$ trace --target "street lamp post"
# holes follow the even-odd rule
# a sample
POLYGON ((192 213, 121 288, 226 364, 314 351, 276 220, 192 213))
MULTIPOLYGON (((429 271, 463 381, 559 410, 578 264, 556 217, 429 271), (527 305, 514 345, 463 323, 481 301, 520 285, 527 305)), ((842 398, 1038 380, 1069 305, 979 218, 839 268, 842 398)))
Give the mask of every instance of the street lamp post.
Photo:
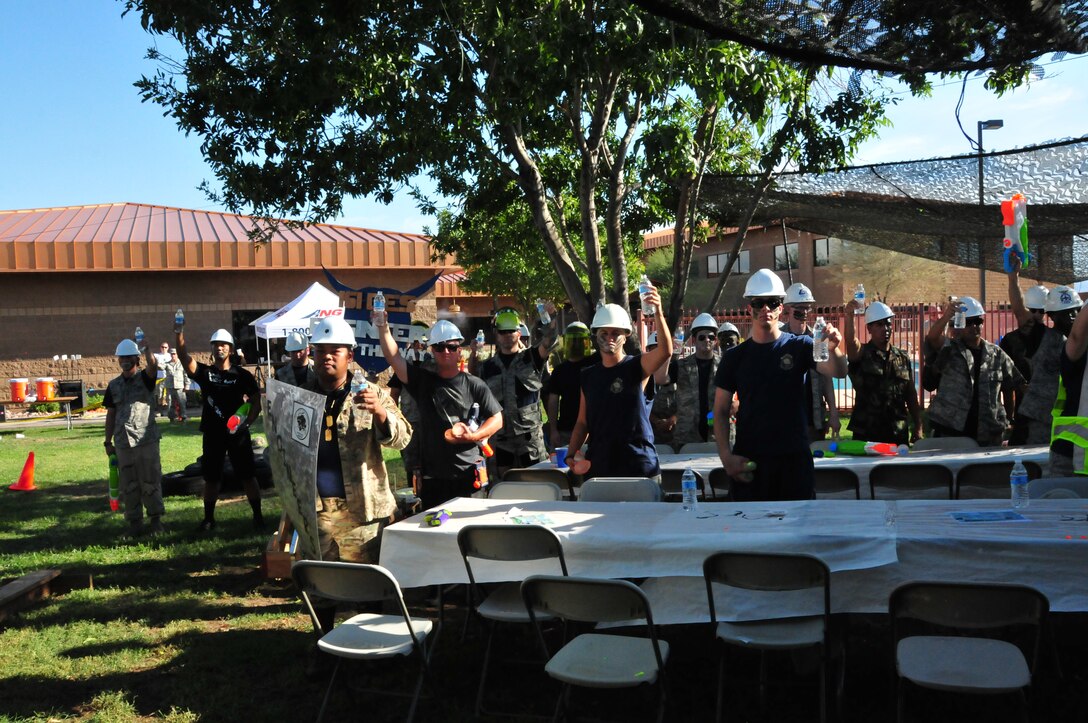
MULTIPOLYGON (((999 119, 977 121, 978 170, 978 203, 980 207, 984 206, 984 179, 983 158, 984 152, 982 139, 984 130, 995 130, 1003 127, 1003 120, 999 119)), ((978 243, 978 248, 980 279, 980 304, 986 305, 986 290, 985 277, 986 271, 984 255, 984 243, 980 236, 978 243)))

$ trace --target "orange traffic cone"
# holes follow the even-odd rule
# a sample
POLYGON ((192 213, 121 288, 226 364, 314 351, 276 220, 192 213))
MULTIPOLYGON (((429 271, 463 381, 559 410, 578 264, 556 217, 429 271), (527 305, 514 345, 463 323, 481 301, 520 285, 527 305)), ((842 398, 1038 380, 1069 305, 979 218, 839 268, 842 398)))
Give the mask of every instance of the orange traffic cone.
POLYGON ((18 481, 14 484, 9 486, 9 490, 24 491, 31 491, 36 489, 34 482, 34 454, 31 450, 18 481))

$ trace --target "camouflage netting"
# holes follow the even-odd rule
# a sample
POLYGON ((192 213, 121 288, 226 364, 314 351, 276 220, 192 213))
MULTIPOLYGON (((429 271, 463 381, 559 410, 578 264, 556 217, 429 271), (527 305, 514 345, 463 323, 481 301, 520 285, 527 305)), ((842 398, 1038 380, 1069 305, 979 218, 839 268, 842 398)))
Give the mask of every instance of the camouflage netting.
MULTIPOLYGON (((1003 228, 998 204, 1018 191, 1027 198, 1030 245, 1038 269, 1034 275, 1056 283, 1088 278, 1088 137, 984 155, 984 206, 978 206, 978 155, 863 166, 826 174, 782 174, 760 204, 753 223, 759 224, 784 219, 788 226, 924 257, 978 267, 980 248, 986 268, 1001 270, 1003 228)), ((701 196, 711 219, 722 225, 736 225, 752 195, 752 178, 719 176, 705 179, 701 196)))
POLYGON ((715 37, 733 41, 805 63, 881 71, 914 78, 933 72, 944 73, 1020 66, 1048 52, 1088 52, 1088 2, 1084 0, 904 0, 632 0, 652 13, 703 30, 715 37))

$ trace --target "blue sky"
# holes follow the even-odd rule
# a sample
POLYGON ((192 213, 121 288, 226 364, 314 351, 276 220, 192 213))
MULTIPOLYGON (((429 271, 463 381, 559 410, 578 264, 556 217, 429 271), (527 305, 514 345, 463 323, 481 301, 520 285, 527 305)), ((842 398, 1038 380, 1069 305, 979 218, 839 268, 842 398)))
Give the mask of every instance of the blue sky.
MULTIPOLYGON (((158 106, 142 102, 132 82, 155 69, 144 57, 148 47, 156 44, 164 54, 178 56, 170 40, 145 34, 136 15, 121 17, 122 3, 109 0, 6 0, 0 7, 0 138, 4 138, 0 182, 0 210, 118 202, 135 202, 220 211, 196 187, 212 175, 200 156, 198 137, 185 137, 158 106)), ((970 79, 961 115, 964 127, 973 136, 977 120, 1003 118, 1005 128, 985 133, 986 150, 1000 150, 1061 138, 1088 135, 1088 56, 1069 56, 1061 63, 1044 59, 1045 77, 1000 99, 983 89, 981 79, 970 79)), ((931 99, 915 99, 905 94, 889 114, 895 126, 864 147, 856 163, 919 159, 972 152, 956 125, 954 112, 960 89, 959 80, 937 87, 931 99)), ((429 222, 406 195, 390 206, 362 199, 348 202, 339 224, 418 233, 429 222)))

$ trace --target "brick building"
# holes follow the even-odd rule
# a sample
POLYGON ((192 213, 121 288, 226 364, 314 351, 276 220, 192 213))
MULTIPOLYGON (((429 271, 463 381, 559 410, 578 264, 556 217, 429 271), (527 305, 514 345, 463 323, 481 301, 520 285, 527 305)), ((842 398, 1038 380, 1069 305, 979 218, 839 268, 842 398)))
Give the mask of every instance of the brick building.
POLYGON ((144 329, 149 345, 173 340, 172 321, 175 309, 184 308, 191 348, 202 353, 212 332, 221 327, 232 331, 250 363, 260 358, 251 320, 290 301, 315 281, 328 285, 324 269, 349 287, 378 286, 408 290, 439 274, 444 277, 419 301, 416 316, 430 323, 440 315, 456 321, 466 334, 485 323, 493 303, 490 297, 463 293, 456 284, 459 270, 453 258, 431 261, 432 249, 426 236, 323 224, 293 228, 278 226, 268 242, 256 246, 247 235, 255 220, 244 216, 150 205, 124 203, 0 212, 0 322, 5 332, 0 338, 0 378, 49 376, 80 379, 98 388, 118 372, 113 353, 118 340, 132 336, 136 325, 144 329), (54 360, 54 356, 83 356, 79 361, 54 360))
MULTIPOLYGON (((885 298, 892 304, 939 300, 950 294, 980 298, 980 273, 978 269, 901 254, 778 225, 751 227, 716 308, 731 309, 743 306, 742 293, 750 273, 763 267, 777 271, 785 286, 798 281, 809 287, 820 305, 837 305, 851 298, 856 284, 863 283, 870 295, 885 298)), ((736 235, 736 228, 710 233, 710 239, 693 250, 691 277, 686 307, 699 308, 727 265, 736 235)), ((1008 280, 1004 274, 986 271, 986 302, 1000 304, 1008 303, 1008 280)), ((672 246, 672 228, 645 234, 644 246, 647 253, 672 246)))

